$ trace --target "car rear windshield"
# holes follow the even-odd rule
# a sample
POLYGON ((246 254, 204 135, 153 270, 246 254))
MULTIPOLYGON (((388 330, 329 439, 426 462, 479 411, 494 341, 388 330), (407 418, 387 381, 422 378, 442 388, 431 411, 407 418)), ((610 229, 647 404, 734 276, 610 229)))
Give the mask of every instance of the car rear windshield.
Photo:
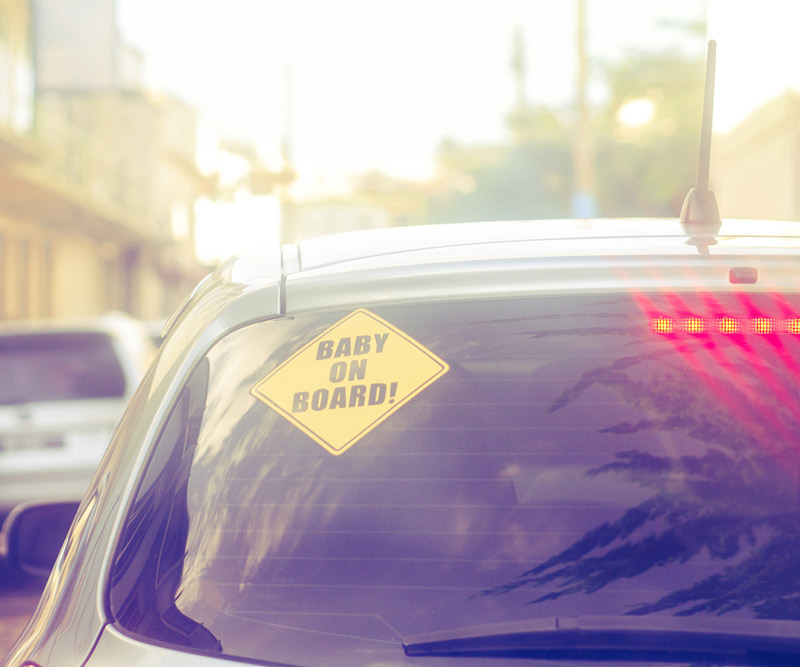
POLYGON ((164 427, 128 516, 116 556, 110 597, 112 614, 124 629, 142 637, 198 650, 292 664, 362 665, 402 659, 404 638, 425 633, 530 619, 595 615, 630 616, 800 620, 800 512, 800 388, 800 301, 793 296, 729 295, 612 295, 539 297, 391 306, 254 323, 229 335, 214 347, 187 382, 164 427))
POLYGON ((0 386, 0 403, 5 405, 46 401, 65 401, 87 399, 119 398, 125 394, 126 386, 123 372, 109 336, 100 332, 41 333, 0 337, 0 377, 4 378, 0 386))

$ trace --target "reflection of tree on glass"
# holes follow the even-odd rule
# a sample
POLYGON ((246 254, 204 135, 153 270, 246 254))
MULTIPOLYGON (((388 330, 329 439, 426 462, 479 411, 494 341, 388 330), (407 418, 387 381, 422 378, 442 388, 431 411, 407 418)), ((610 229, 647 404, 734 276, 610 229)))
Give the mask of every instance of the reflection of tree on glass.
POLYGON ((541 592, 529 602, 534 605, 580 593, 592 593, 615 581, 631 579, 653 569, 711 561, 725 562, 723 570, 688 581, 682 578, 680 587, 652 602, 632 604, 627 614, 644 614, 667 611, 680 615, 746 613, 757 618, 800 619, 796 554, 800 546, 800 525, 798 513, 797 388, 791 376, 794 364, 776 339, 703 339, 673 341, 679 355, 629 357, 586 372, 551 405, 550 414, 563 409, 593 389, 612 390, 624 403, 634 405, 648 416, 635 422, 620 422, 601 427, 597 432, 659 439, 662 443, 656 454, 639 448, 617 451, 615 461, 586 470, 585 477, 625 480, 651 492, 650 497, 624 512, 618 519, 597 525, 563 550, 509 582, 481 593, 493 597, 523 588, 541 592), (777 388, 795 400, 790 406, 772 400, 777 388), (641 379, 644 366, 650 378, 641 379))

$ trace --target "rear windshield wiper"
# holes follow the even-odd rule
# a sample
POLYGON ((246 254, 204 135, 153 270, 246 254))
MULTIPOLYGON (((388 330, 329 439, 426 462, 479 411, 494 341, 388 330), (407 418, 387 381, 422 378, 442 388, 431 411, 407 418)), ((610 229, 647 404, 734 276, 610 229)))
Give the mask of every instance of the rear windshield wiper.
POLYGON ((516 657, 547 657, 553 659, 583 659, 665 661, 721 660, 726 664, 760 665, 800 663, 800 622, 776 620, 704 618, 665 616, 586 616, 571 618, 554 617, 510 622, 449 630, 408 637, 404 641, 405 654, 411 656, 516 657))

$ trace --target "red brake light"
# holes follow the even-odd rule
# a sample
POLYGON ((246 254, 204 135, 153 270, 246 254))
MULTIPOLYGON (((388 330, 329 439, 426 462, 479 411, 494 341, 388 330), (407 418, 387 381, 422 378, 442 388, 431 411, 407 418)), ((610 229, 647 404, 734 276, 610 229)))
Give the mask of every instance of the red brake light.
POLYGON ((684 331, 691 334, 698 334, 705 333, 707 329, 705 318, 699 317, 691 316, 683 318, 681 323, 683 332, 684 331))
POLYGON ((739 334, 741 331, 741 321, 736 317, 724 316, 716 319, 716 329, 719 333, 726 334, 739 334))
POLYGON ((788 334, 800 335, 800 318, 791 318, 786 320, 785 325, 785 332, 788 334))
POLYGON ((676 318, 662 314, 651 316, 650 321, 650 328, 653 333, 664 335, 676 334, 680 332, 692 335, 697 335, 714 332, 726 335, 735 335, 749 332, 758 335, 770 335, 779 334, 800 335, 800 316, 783 319, 778 319, 770 317, 758 316, 747 318, 725 315, 709 318, 693 315, 676 318))
POLYGON ((758 317, 751 319, 750 323, 753 333, 764 335, 773 334, 777 332, 776 323, 774 319, 766 317, 758 317))
POLYGON ((651 332, 659 334, 674 334, 677 330, 677 325, 675 319, 665 316, 659 316, 651 318, 650 324, 651 332))

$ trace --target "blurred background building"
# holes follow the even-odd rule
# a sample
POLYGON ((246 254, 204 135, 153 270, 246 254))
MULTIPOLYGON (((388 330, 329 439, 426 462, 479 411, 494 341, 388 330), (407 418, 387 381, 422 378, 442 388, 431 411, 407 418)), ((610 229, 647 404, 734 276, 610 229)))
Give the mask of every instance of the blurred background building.
POLYGON ((788 90, 763 106, 726 134, 718 138, 713 165, 714 185, 723 215, 737 218, 788 220, 800 221, 800 94, 796 91, 788 90))
POLYGON ((170 96, 150 94, 140 85, 140 56, 120 41, 115 24, 114 0, 1 0, 0 5, 0 84, 2 88, 0 149, 0 315, 3 319, 84 316, 119 309, 147 319, 164 317, 206 271, 194 253, 194 201, 214 187, 213 175, 201 173, 197 164, 197 118, 194 110, 170 96))

